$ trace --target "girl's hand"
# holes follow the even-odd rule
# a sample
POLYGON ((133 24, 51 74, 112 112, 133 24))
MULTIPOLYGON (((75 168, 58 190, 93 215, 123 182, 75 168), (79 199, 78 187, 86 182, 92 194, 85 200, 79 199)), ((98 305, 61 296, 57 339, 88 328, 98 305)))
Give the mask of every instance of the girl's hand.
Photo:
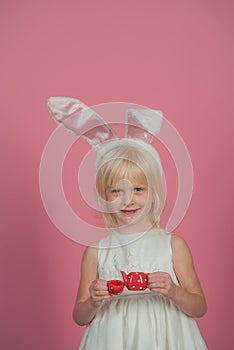
POLYGON ((176 296, 175 295, 177 287, 172 280, 170 275, 168 273, 164 272, 155 272, 153 273, 149 273, 148 276, 148 288, 153 292, 155 292, 163 295, 172 299, 176 296))
POLYGON ((110 299, 111 297, 111 296, 108 290, 107 281, 99 279, 95 279, 91 284, 89 288, 91 304, 95 307, 99 307, 104 299, 110 299))

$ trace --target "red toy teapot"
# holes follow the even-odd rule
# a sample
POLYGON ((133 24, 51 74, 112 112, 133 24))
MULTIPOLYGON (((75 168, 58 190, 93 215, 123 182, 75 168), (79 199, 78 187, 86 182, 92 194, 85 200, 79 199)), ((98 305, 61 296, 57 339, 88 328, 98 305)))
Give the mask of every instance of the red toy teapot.
POLYGON ((130 290, 144 290, 147 288, 148 280, 148 274, 141 272, 131 272, 128 274, 127 275, 124 271, 120 271, 123 277, 125 286, 130 290))
POLYGON ((127 275, 124 271, 120 271, 123 277, 124 282, 119 280, 112 280, 108 281, 108 288, 110 293, 113 294, 121 294, 125 286, 130 290, 136 290, 134 291, 140 290, 144 290, 147 288, 148 282, 148 274, 143 272, 131 272, 127 275))

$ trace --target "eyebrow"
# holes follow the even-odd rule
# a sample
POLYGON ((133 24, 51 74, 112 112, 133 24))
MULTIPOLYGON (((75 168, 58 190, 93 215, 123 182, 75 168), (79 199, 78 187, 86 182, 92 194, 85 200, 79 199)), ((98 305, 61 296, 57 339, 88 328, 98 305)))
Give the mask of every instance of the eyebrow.
MULTIPOLYGON (((134 188, 141 187, 148 187, 148 185, 138 184, 133 185, 132 183, 132 187, 134 188)), ((117 186, 107 186, 106 189, 110 189, 114 188, 114 189, 122 186, 120 185, 121 186, 115 185, 117 186)))

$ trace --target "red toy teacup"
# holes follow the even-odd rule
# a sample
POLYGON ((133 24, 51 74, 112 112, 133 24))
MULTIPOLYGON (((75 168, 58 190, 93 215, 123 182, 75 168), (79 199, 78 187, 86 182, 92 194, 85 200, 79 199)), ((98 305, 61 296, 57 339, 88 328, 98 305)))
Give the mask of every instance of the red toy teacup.
POLYGON ((116 295, 121 294, 124 288, 124 282, 120 280, 111 280, 107 282, 108 286, 108 289, 111 294, 115 294, 116 295))

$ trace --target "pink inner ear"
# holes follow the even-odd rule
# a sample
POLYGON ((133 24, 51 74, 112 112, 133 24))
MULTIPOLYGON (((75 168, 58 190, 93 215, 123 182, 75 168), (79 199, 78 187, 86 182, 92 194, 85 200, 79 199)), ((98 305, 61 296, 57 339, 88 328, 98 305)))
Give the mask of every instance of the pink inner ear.
POLYGON ((114 131, 93 109, 88 107, 82 102, 73 98, 65 97, 50 97, 47 102, 49 110, 52 116, 58 123, 63 125, 67 130, 75 134, 80 137, 84 137, 93 147, 95 147, 104 142, 109 140, 118 139, 114 131))
POLYGON ((126 137, 129 138, 140 139, 147 143, 151 143, 153 135, 159 134, 162 124, 163 118, 163 114, 160 110, 142 109, 128 109, 126 115, 126 137))
POLYGON ((151 143, 152 139, 153 136, 145 130, 140 127, 133 125, 128 124, 127 136, 128 138, 139 139, 147 143, 151 143))
POLYGON ((117 138, 115 134, 111 128, 104 124, 100 124, 100 125, 93 128, 89 130, 82 135, 84 137, 91 143, 93 147, 95 147, 101 144, 106 141, 109 141, 117 138))

